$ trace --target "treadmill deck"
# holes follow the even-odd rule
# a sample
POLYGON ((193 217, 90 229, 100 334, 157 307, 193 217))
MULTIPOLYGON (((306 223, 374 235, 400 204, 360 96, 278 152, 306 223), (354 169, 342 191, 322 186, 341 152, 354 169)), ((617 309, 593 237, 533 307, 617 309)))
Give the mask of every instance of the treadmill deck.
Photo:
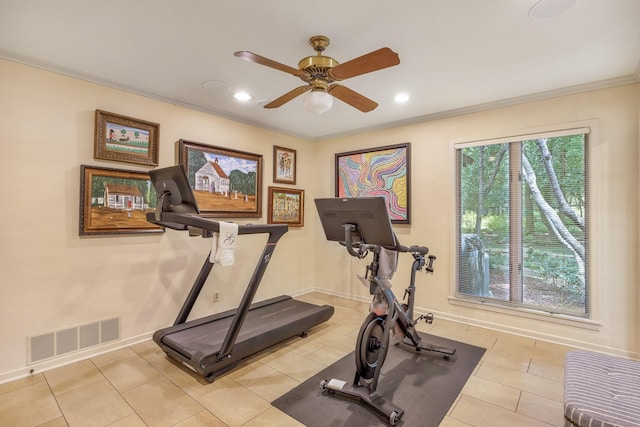
MULTIPOLYGON (((288 296, 283 296, 254 304, 248 312, 240 330, 233 349, 233 359, 240 359, 274 344, 305 332, 312 327, 327 320, 332 316, 334 309, 330 306, 320 306, 296 300, 288 296)), ((195 355, 206 355, 207 363, 212 362, 216 358, 235 315, 235 310, 226 312, 191 321, 159 330, 154 335, 154 340, 162 347, 168 347, 176 353, 185 361, 193 361, 195 355)))

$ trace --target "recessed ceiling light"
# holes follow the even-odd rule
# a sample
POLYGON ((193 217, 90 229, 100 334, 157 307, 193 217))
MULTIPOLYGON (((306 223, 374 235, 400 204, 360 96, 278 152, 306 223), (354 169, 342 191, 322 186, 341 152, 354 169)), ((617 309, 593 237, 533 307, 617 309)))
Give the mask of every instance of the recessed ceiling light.
POLYGON ((533 19, 545 19, 557 17, 565 13, 575 6, 578 0, 541 0, 532 6, 529 12, 529 16, 533 19))
POLYGON ((404 93, 400 93, 396 95, 394 99, 396 103, 403 103, 407 102, 410 98, 408 94, 404 93))
POLYGON ((244 91, 238 91, 234 93, 233 97, 237 100, 243 102, 244 102, 248 101, 252 99, 251 95, 244 91))

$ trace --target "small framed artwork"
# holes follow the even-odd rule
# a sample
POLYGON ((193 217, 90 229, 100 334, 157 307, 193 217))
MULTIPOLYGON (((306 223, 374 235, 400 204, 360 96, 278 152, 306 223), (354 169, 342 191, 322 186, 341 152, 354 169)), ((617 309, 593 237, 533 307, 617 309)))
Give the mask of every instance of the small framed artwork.
POLYGON ((274 187, 270 186, 268 189, 268 224, 287 224, 291 227, 302 227, 304 224, 304 190, 296 189, 274 187))
POLYGON ((273 182, 276 183, 289 184, 296 185, 296 171, 297 167, 296 162, 296 150, 275 146, 273 148, 273 182))
POLYGON ((157 200, 154 188, 147 173, 125 170, 81 165, 80 214, 79 235, 123 234, 164 232, 164 228, 147 222, 145 214, 155 211, 157 200))
POLYGON ((111 160, 150 166, 158 166, 159 124, 146 121, 100 110, 96 110, 95 115, 94 159, 111 160))
POLYGON ((184 167, 202 215, 213 217, 261 217, 262 209, 262 159, 261 155, 219 147, 211 146, 196 142, 184 140, 178 140, 179 161, 184 167))
POLYGON ((405 143, 335 154, 335 196, 344 198, 355 197, 370 197, 381 196, 385 198, 387 206, 387 210, 392 223, 401 224, 410 224, 410 143, 405 143))

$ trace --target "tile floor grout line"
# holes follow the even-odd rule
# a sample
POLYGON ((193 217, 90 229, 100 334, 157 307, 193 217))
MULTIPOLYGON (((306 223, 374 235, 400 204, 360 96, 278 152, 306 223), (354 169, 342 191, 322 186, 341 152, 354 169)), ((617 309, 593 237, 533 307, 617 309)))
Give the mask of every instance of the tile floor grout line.
MULTIPOLYGON (((132 411, 132 413, 136 415, 144 424, 148 426, 148 425, 144 419, 136 410, 125 397, 122 393, 112 382, 105 374, 95 362, 92 357, 89 359, 103 377, 116 392, 123 401, 132 411)), ((105 427, 116 422, 122 421, 124 419, 129 416, 125 416, 109 424, 105 427)), ((112 360, 117 360, 123 358, 121 357, 112 360)), ((138 354, 134 352, 134 354, 138 354)))
MULTIPOLYGON (((65 422, 66 425, 69 426, 69 423, 62 409, 58 400, 58 399, 53 391, 49 382, 46 377, 45 373, 44 372, 42 373, 44 380, 44 381, 47 385, 49 392, 56 403, 56 405, 58 408, 60 412, 61 416, 65 422)), ((54 419, 46 421, 49 422, 53 420, 54 419)), ((45 423, 40 423, 43 424, 45 423)))

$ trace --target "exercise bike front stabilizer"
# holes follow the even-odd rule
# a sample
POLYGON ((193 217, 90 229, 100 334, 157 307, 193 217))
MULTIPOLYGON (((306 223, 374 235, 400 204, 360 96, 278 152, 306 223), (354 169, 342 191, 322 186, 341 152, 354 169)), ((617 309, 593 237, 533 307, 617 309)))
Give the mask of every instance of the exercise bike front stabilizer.
POLYGON ((455 354, 455 349, 424 343, 414 326, 420 321, 432 322, 434 316, 430 313, 414 318, 415 280, 416 272, 424 269, 432 274, 435 256, 428 255, 429 249, 423 246, 406 247, 399 243, 392 229, 383 198, 371 198, 333 199, 315 199, 316 204, 327 239, 336 241, 345 246, 350 255, 361 259, 372 253, 373 259, 366 269, 365 277, 358 277, 367 286, 373 298, 369 314, 365 319, 358 334, 355 351, 356 370, 352 383, 338 379, 323 380, 320 385, 322 391, 332 395, 358 401, 394 426, 404 416, 404 410, 377 392, 379 376, 393 337, 397 344, 416 353, 426 352, 440 354, 446 359, 455 354), (400 304, 391 289, 390 278, 395 270, 396 255, 402 252, 411 253, 414 259, 409 285, 405 290, 406 303, 400 304))

